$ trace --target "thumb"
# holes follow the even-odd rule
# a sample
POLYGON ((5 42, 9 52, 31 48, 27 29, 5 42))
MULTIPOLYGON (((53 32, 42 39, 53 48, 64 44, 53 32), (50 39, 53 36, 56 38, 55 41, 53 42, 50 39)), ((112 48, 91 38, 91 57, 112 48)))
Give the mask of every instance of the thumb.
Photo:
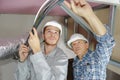
POLYGON ((70 3, 71 1, 71 7, 73 11, 73 12, 77 14, 77 9, 76 11, 77 7, 76 9, 77 5, 76 7, 75 2, 71 0, 70 3))
POLYGON ((64 3, 70 10, 71 8, 71 6, 69 2, 68 1, 64 1, 64 3))
POLYGON ((81 6, 87 5, 85 4, 88 3, 84 0, 80 0, 80 2, 81 6))
POLYGON ((38 36, 37 30, 34 28, 33 29, 34 35, 37 36, 38 36))

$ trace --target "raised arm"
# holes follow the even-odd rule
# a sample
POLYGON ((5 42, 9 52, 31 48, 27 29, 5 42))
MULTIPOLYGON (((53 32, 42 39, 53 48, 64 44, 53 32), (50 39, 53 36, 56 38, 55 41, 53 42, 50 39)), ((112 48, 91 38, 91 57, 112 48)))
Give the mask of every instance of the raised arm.
POLYGON ((106 29, 102 23, 94 13, 91 7, 86 0, 71 0, 71 2, 69 3, 66 1, 63 2, 67 5, 65 6, 69 6, 67 7, 70 8, 73 12, 79 16, 83 17, 87 22, 90 26, 91 30, 98 35, 104 35, 106 33, 106 29))

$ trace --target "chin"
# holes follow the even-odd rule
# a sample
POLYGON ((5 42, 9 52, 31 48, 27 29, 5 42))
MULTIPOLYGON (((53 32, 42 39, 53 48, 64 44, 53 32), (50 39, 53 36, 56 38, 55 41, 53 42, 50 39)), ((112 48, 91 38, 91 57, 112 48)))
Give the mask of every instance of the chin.
POLYGON ((47 40, 46 43, 50 45, 56 45, 58 41, 54 40, 47 40))
POLYGON ((56 45, 58 43, 56 42, 48 42, 49 45, 56 45))

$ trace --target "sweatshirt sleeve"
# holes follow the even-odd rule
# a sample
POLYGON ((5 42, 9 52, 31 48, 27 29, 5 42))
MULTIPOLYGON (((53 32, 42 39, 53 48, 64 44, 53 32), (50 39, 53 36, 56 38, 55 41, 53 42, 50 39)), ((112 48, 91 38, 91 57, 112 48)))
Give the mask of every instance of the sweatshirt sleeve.
POLYGON ((15 79, 18 80, 29 80, 30 76, 30 74, 28 66, 28 61, 26 59, 26 61, 22 63, 20 62, 18 62, 18 67, 15 74, 15 79))

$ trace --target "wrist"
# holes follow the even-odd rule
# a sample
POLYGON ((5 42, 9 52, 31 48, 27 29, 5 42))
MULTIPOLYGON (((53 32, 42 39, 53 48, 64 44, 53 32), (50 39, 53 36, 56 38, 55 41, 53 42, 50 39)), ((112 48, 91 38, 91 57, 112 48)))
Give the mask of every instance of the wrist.
POLYGON ((25 60, 18 59, 20 60, 17 60, 21 63, 23 63, 25 60))
POLYGON ((33 51, 34 55, 35 54, 41 51, 41 49, 39 48, 34 50, 33 51))
POLYGON ((90 21, 94 18, 96 18, 96 16, 94 12, 90 12, 92 13, 89 13, 83 17, 88 21, 90 21))

